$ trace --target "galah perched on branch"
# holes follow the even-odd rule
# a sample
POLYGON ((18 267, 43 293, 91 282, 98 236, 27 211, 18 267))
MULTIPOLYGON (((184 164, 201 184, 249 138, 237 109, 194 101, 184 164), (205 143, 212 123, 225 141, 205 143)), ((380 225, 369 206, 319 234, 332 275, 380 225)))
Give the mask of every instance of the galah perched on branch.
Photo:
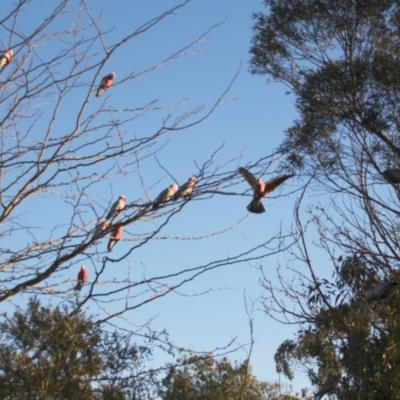
POLYGON ((366 297, 367 302, 370 302, 382 300, 388 298, 394 290, 399 284, 396 280, 391 282, 385 283, 381 283, 374 286, 367 292, 366 297))
POLYGON ((174 197, 174 199, 185 198, 191 196, 193 189, 197 182, 197 181, 196 177, 192 176, 185 184, 181 186, 177 192, 174 197))
POLYGON ((325 394, 330 392, 337 387, 340 380, 340 375, 336 374, 335 374, 327 377, 327 378, 323 384, 319 389, 314 395, 315 395, 314 399, 318 400, 322 398, 325 394))
POLYGON ((154 201, 153 204, 152 210, 157 209, 159 208, 161 204, 165 203, 171 200, 178 190, 178 185, 174 184, 173 184, 166 189, 162 191, 154 201))
POLYGON ((116 243, 121 239, 123 231, 123 225, 120 225, 116 227, 117 228, 113 231, 112 235, 109 240, 107 248, 108 251, 111 252, 116 243))
POLYGON ((88 273, 86 268, 83 264, 77 276, 77 284, 75 288, 75 290, 80 291, 84 283, 88 278, 88 273))
POLYGON ((103 232, 109 227, 110 223, 106 221, 102 223, 99 223, 96 227, 93 235, 93 239, 100 237, 103 232))
POLYGON ((3 55, 0 58, 0 68, 4 68, 8 65, 9 65, 13 58, 13 52, 10 48, 9 50, 5 51, 3 55))
POLYGON ((244 168, 240 167, 238 171, 245 179, 249 183, 253 190, 254 194, 252 200, 247 207, 247 211, 258 214, 265 212, 264 206, 261 201, 262 197, 266 196, 275 190, 279 186, 288 179, 294 176, 295 174, 284 175, 273 179, 263 184, 262 178, 256 179, 254 175, 244 168))
POLYGON ((116 217, 119 213, 121 211, 125 208, 126 200, 126 196, 121 195, 118 199, 112 206, 106 218, 107 219, 111 218, 112 217, 116 217))
POLYGON ((96 97, 100 97, 104 92, 106 90, 111 86, 116 75, 114 74, 116 73, 111 73, 102 78, 101 82, 96 94, 96 97))
POLYGON ((400 169, 395 168, 393 169, 387 169, 384 171, 383 172, 383 177, 390 183, 395 184, 399 184, 400 182, 400 169))

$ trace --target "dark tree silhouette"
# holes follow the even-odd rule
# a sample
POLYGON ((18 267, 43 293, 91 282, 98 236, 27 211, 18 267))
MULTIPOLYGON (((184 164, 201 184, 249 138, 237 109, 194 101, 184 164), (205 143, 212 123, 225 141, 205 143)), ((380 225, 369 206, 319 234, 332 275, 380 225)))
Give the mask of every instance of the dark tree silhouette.
POLYGON ((300 367, 308 373, 313 384, 320 388, 329 377, 340 375, 340 384, 329 393, 339 399, 397 399, 400 387, 399 374, 400 363, 397 356, 398 320, 398 290, 376 303, 367 303, 366 294, 378 284, 399 281, 399 189, 395 179, 388 179, 388 170, 396 170, 399 165, 399 92, 399 35, 400 9, 397 1, 281 1, 265 0, 266 11, 255 14, 254 34, 251 49, 251 71, 287 85, 295 101, 298 117, 288 129, 279 150, 285 158, 283 165, 302 175, 305 186, 295 209, 292 233, 295 244, 286 255, 287 265, 278 265, 277 280, 271 277, 270 271, 263 269, 263 285, 267 289, 264 304, 267 314, 285 323, 297 323, 300 327, 296 339, 283 342, 276 354, 277 368, 287 376, 293 377, 293 368, 300 367))

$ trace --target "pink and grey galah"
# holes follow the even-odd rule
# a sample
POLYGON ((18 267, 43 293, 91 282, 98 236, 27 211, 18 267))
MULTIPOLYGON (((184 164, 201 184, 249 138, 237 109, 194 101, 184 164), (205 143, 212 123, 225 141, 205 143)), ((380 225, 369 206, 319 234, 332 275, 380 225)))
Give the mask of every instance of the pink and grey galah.
POLYGON ((106 218, 108 219, 112 217, 116 217, 125 207, 126 203, 126 196, 122 195, 118 197, 118 199, 112 206, 106 218))
POLYGON ((10 48, 9 50, 5 51, 3 55, 0 58, 0 68, 4 68, 11 63, 11 62, 13 58, 13 52, 10 48))
POLYGON ((245 179, 249 183, 252 188, 254 193, 252 200, 247 207, 247 211, 258 214, 265 212, 264 206, 261 201, 262 198, 267 195, 274 191, 274 190, 288 179, 294 176, 295 174, 284 175, 274 178, 264 184, 261 178, 257 179, 254 175, 244 168, 240 167, 238 171, 245 179))
POLYGON ((335 374, 328 376, 324 383, 314 395, 315 395, 314 399, 318 400, 320 399, 326 394, 330 392, 335 389, 338 385, 340 381, 340 375, 336 374, 335 374))
POLYGON ((96 97, 100 97, 104 92, 106 90, 113 84, 113 80, 115 79, 115 73, 110 73, 102 78, 101 82, 96 94, 96 97))
POLYGON ((77 276, 77 284, 75 288, 75 290, 80 291, 84 283, 88 278, 88 272, 85 266, 83 264, 77 276))
POLYGON ((105 230, 110 226, 110 223, 106 221, 102 223, 99 223, 96 227, 93 235, 93 239, 100 237, 105 230))
POLYGON ((109 240, 107 248, 108 252, 111 252, 116 243, 121 239, 123 231, 123 225, 120 225, 116 227, 116 228, 113 232, 109 240))
POLYGON ((396 280, 391 282, 385 283, 380 283, 374 286, 367 292, 366 297, 366 301, 369 302, 383 300, 389 297, 399 284, 396 280))
POLYGON ((174 184, 172 184, 166 189, 161 192, 155 200, 154 200, 152 209, 158 209, 162 204, 166 203, 171 200, 178 190, 178 185, 174 184))
POLYGON ((400 169, 394 168, 392 169, 387 169, 384 171, 383 172, 383 177, 390 183, 395 184, 399 184, 400 182, 400 169))
POLYGON ((174 197, 174 199, 185 198, 190 197, 193 191, 194 186, 196 185, 197 181, 196 177, 192 176, 184 185, 182 185, 176 193, 174 197))

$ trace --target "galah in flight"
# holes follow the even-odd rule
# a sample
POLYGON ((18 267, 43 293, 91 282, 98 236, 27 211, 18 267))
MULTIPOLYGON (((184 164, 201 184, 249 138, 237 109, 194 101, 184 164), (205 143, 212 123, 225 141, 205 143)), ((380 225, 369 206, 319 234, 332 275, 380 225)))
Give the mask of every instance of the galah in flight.
POLYGON ((118 199, 112 206, 106 218, 107 219, 111 218, 112 217, 116 217, 119 213, 121 211, 125 208, 126 200, 126 196, 121 195, 118 199))
POLYGON ((114 74, 116 73, 111 73, 102 78, 101 83, 97 91, 96 96, 96 97, 100 97, 104 92, 106 90, 111 86, 116 75, 114 74))
POLYGON ((325 394, 330 392, 337 387, 340 380, 340 376, 336 374, 332 375, 330 375, 316 393, 314 399, 318 400, 322 398, 325 394))
POLYGON ((174 197, 174 199, 185 198, 191 196, 193 189, 197 182, 196 176, 195 178, 194 176, 190 178, 189 179, 184 185, 182 185, 176 193, 174 197))
POLYGON ((384 171, 383 172, 383 177, 390 183, 395 184, 399 184, 400 182, 400 169, 394 168, 396 169, 387 169, 384 171))
POLYGON ((8 65, 9 65, 13 58, 13 51, 10 49, 6 51, 5 52, 0 58, 0 68, 4 68, 8 65))
POLYGON ((178 190, 178 185, 174 184, 172 184, 166 189, 162 191, 154 201, 153 204, 152 210, 154 210, 159 208, 161 204, 165 203, 171 200, 178 190))
POLYGON ((93 236, 93 238, 97 238, 109 227, 110 223, 106 221, 102 223, 100 223, 98 224, 95 229, 93 236))
POLYGON ((264 206, 261 201, 262 197, 266 196, 275 190, 279 186, 288 179, 294 176, 295 174, 284 175, 279 177, 274 178, 264 184, 261 178, 256 179, 254 175, 244 168, 240 167, 238 171, 245 179, 249 183, 253 190, 254 194, 252 200, 247 207, 247 211, 258 214, 265 212, 264 206))
POLYGON ((107 248, 108 251, 111 252, 116 243, 121 239, 123 231, 123 225, 119 225, 113 232, 112 235, 109 240, 107 248))
POLYGON ((77 276, 77 284, 75 288, 75 290, 80 291, 84 283, 87 279, 88 277, 88 273, 86 268, 83 264, 77 276))
POLYGON ((378 284, 374 286, 367 292, 366 297, 367 302, 370 302, 382 300, 388 298, 394 290, 399 284, 397 281, 392 281, 394 282, 382 283, 378 284))

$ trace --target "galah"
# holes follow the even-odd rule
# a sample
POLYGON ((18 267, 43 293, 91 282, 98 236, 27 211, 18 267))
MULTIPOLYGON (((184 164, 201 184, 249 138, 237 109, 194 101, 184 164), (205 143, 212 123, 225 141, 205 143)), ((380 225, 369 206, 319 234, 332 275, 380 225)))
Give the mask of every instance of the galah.
POLYGON ((395 168, 393 169, 387 169, 384 171, 383 172, 383 177, 390 183, 395 184, 399 184, 400 182, 400 169, 395 168))
POLYGON ((8 65, 9 65, 13 58, 13 52, 10 48, 9 50, 5 51, 3 55, 0 58, 0 68, 4 68, 8 65))
POLYGON ((121 239, 123 231, 123 225, 119 225, 113 232, 112 235, 109 240, 107 248, 108 251, 111 252, 116 243, 121 239))
POLYGON ((112 217, 116 217, 119 213, 121 211, 125 208, 126 200, 126 196, 121 195, 118 199, 112 206, 106 218, 108 219, 112 217))
POLYGON ((83 264, 77 276, 77 284, 75 288, 75 290, 79 291, 82 287, 85 281, 86 281, 88 277, 88 273, 86 268, 83 264))
POLYGON ((340 380, 340 376, 336 374, 335 374, 327 377, 327 378, 323 384, 319 389, 314 395, 315 395, 314 399, 318 400, 322 398, 325 394, 330 392, 337 387, 340 380))
POLYGON ((159 208, 161 204, 165 203, 171 200, 178 190, 178 185, 174 184, 172 184, 166 189, 161 192, 155 200, 154 199, 152 210, 157 209, 159 208))
POLYGON ((174 197, 174 199, 184 198, 189 197, 192 193, 193 189, 197 182, 196 176, 195 178, 194 176, 190 178, 189 179, 184 185, 182 185, 176 193, 174 197))
POLYGON ((102 78, 101 82, 96 94, 96 97, 100 97, 104 92, 106 90, 111 86, 116 75, 114 74, 116 73, 110 73, 102 78))
POLYGON ((93 235, 93 239, 96 238, 100 237, 103 232, 109 227, 110 223, 106 221, 102 223, 99 223, 96 227, 93 235))
POLYGON ((391 282, 385 283, 380 283, 374 286, 367 292, 366 297, 367 302, 370 302, 382 300, 388 298, 394 290, 399 284, 396 280, 391 282))
POLYGON ((252 200, 247 207, 247 211, 258 214, 265 212, 264 206, 261 201, 262 197, 266 196, 275 190, 279 186, 288 179, 294 176, 295 174, 284 175, 275 178, 263 184, 262 178, 256 179, 254 175, 244 168, 240 167, 238 171, 245 179, 249 183, 253 190, 254 194, 252 200))

